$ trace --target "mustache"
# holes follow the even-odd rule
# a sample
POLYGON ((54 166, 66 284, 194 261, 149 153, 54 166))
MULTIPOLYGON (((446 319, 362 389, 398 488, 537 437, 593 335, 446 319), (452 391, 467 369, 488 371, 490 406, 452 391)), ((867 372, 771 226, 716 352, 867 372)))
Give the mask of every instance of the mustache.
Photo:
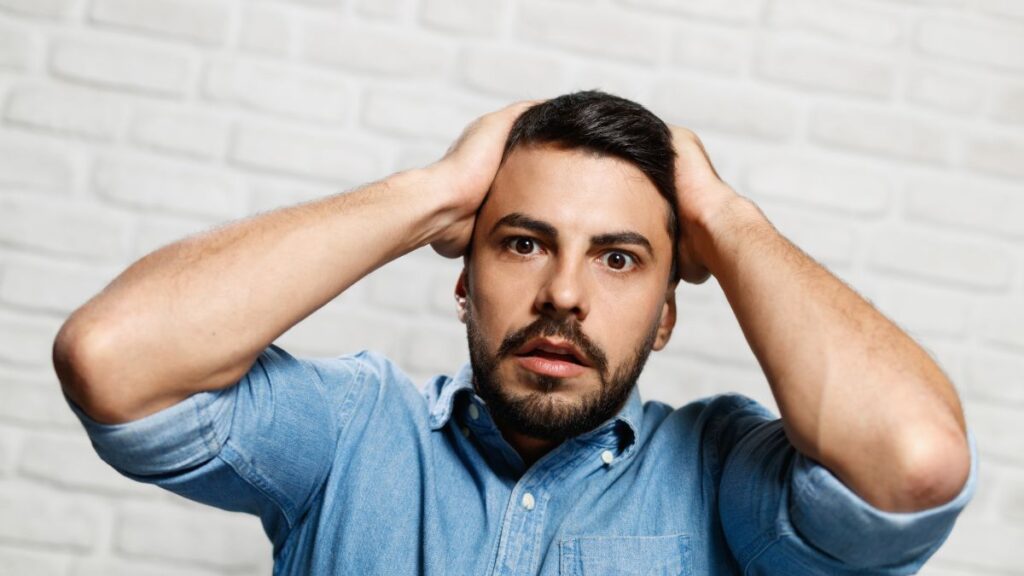
POLYGON ((592 362, 594 367, 602 374, 606 372, 607 364, 607 359, 602 350, 585 335, 579 322, 575 321, 559 321, 547 316, 542 316, 530 324, 509 334, 505 337, 496 354, 496 358, 502 358, 510 355, 530 340, 537 337, 549 337, 558 336, 571 343, 579 349, 592 362))

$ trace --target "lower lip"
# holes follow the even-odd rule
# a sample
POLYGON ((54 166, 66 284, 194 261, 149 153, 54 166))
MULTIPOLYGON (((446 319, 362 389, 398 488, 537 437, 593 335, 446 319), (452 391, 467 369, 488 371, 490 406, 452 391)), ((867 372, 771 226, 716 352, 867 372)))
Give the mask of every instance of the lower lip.
POLYGON ((572 362, 556 360, 537 356, 520 356, 515 358, 519 365, 532 372, 542 375, 564 378, 568 378, 581 375, 586 369, 586 367, 572 362))

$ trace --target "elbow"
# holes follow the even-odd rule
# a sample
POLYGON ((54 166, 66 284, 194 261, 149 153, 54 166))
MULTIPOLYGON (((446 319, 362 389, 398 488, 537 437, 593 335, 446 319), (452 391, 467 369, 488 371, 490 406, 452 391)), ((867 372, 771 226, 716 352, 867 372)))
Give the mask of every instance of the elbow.
POLYGON ((905 511, 917 511, 940 506, 949 502, 958 496, 968 482, 971 466, 971 453, 966 434, 955 427, 953 430, 916 438, 905 459, 904 487, 903 500, 905 511))
POLYGON ((109 335, 89 327, 73 314, 60 328, 52 346, 52 362, 63 392, 90 417, 100 423, 113 424, 130 420, 129 414, 122 408, 123 403, 116 401, 119 395, 111 389, 107 356, 111 344, 109 335))

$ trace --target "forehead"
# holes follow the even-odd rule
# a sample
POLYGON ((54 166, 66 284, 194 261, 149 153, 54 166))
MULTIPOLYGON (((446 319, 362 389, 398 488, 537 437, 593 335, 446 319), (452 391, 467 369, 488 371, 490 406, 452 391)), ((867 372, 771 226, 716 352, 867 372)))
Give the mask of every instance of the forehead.
POLYGON ((657 251, 670 250, 672 240, 669 235, 668 220, 671 208, 648 177, 637 167, 623 159, 579 149, 561 149, 553 145, 518 147, 511 152, 496 175, 492 188, 478 218, 477 229, 487 231, 503 216, 517 212, 550 223, 562 234, 592 235, 612 232, 635 231, 647 237, 657 251))

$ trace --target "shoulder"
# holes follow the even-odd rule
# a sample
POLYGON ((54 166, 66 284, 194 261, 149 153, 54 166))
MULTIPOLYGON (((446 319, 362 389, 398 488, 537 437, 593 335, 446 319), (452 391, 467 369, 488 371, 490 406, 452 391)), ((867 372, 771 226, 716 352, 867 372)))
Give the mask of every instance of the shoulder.
POLYGON ((770 409, 753 399, 742 394, 729 392, 709 396, 694 400, 680 407, 673 407, 661 401, 649 400, 644 403, 644 414, 645 424, 650 423, 654 426, 669 423, 676 426, 683 425, 692 429, 706 429, 718 431, 723 427, 750 424, 760 421, 770 421, 779 418, 770 409))

